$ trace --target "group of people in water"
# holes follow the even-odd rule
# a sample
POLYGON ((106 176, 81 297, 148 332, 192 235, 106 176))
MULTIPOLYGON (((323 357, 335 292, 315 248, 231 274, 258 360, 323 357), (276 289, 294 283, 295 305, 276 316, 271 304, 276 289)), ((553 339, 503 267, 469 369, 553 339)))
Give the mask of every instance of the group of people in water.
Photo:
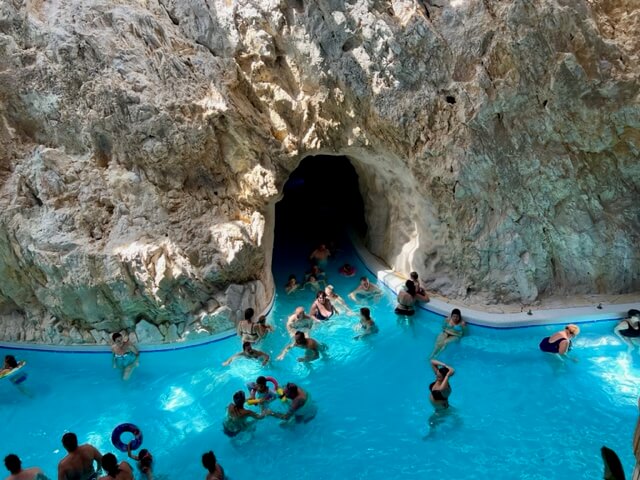
MULTIPOLYGON (((223 431, 229 438, 254 431, 256 422, 269 416, 279 419, 282 426, 309 422, 316 416, 317 408, 306 388, 292 382, 280 387, 274 378, 261 375, 246 385, 247 394, 244 390, 235 391, 221 426, 223 431), (271 406, 277 399, 284 403, 284 409, 271 406), (257 406, 258 412, 246 407, 257 406)), ((312 265, 306 276, 304 284, 300 285, 294 275, 290 276, 285 288, 287 295, 307 286, 316 292, 308 314, 303 306, 298 306, 286 321, 285 328, 291 339, 275 359, 282 360, 294 347, 303 351, 297 360, 306 363, 319 359, 328 347, 310 336, 313 327, 329 320, 340 313, 356 314, 327 281, 324 269, 331 254, 325 245, 320 245, 309 257, 312 265)), ((125 461, 118 462, 116 456, 110 453, 103 455, 92 445, 79 445, 75 434, 66 432, 61 441, 68 454, 59 463, 58 480, 134 480, 133 468, 125 461), (107 474, 99 477, 93 463, 107 474)), ((438 423, 438 415, 447 411, 452 390, 451 381, 456 369, 436 358, 453 342, 458 341, 467 334, 467 326, 460 311, 456 307, 444 320, 429 359, 434 378, 429 387, 429 398, 435 412, 429 422, 431 428, 438 423)), ((255 311, 248 307, 237 325, 237 334, 242 343, 242 350, 228 358, 222 365, 227 366, 239 358, 253 359, 265 366, 272 360, 270 355, 254 347, 274 329, 263 315, 254 320, 255 311)), ((416 272, 411 272, 402 289, 397 293, 395 314, 408 317, 415 313, 417 303, 430 300, 416 272)), ((139 363, 139 353, 135 345, 120 333, 113 333, 112 338, 113 367, 121 370, 123 379, 127 380, 139 363)), ((540 351, 564 356, 570 351, 573 339, 581 332, 577 325, 569 324, 561 330, 543 339, 539 345, 540 351)), ((615 326, 614 333, 631 348, 640 340, 640 310, 630 310, 627 318, 615 326)), ((5 458, 5 465, 11 474, 7 480, 47 480, 40 468, 23 469, 19 456, 11 454, 5 458)), ((348 296, 354 302, 375 300, 382 296, 382 291, 362 275, 357 286, 348 296)), ((356 339, 361 339, 379 331, 368 307, 360 307, 356 339)), ((128 448, 128 456, 137 463, 142 478, 153 479, 153 456, 144 448, 136 455, 128 448)), ((225 473, 211 450, 202 455, 202 465, 207 470, 206 480, 222 480, 225 473)), ((11 355, 6 355, 0 378, 16 371, 22 365, 11 355)), ((356 269, 348 263, 338 269, 343 276, 355 276, 356 269)))

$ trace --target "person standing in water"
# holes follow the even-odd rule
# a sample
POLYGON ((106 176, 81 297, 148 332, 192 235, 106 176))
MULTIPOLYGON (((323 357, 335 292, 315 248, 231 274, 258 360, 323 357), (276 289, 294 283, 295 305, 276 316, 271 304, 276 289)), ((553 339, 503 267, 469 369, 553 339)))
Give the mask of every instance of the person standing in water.
POLYGON ((321 344, 315 340, 309 337, 305 337, 305 332, 297 331, 294 336, 294 341, 290 344, 286 346, 277 358, 277 360, 283 360, 289 350, 295 347, 301 348, 305 350, 305 355, 297 359, 298 362, 310 362, 319 358, 320 354, 321 344))
POLYGON ((237 329, 237 333, 240 337, 243 343, 248 342, 254 343, 259 340, 259 336, 256 330, 256 326, 253 322, 254 310, 253 308, 247 308, 244 312, 244 319, 238 322, 237 329))
POLYGON ((355 339, 360 339, 369 335, 377 333, 379 331, 377 326, 371 317, 369 308, 364 307, 360 309, 360 323, 356 326, 363 332, 358 335, 353 338, 355 339))
POLYGON ((358 298, 368 299, 372 298, 376 298, 382 295, 381 291, 378 287, 371 283, 367 277, 365 276, 360 278, 360 283, 357 288, 350 293, 349 296, 353 301, 358 301, 358 298))
POLYGON ((58 480, 95 480, 98 476, 94 467, 94 461, 99 469, 101 468, 102 456, 100 452, 92 445, 86 444, 78 446, 77 436, 73 433, 69 432, 64 434, 62 438, 62 443, 68 454, 59 462, 58 469, 58 480))
POLYGON ((249 419, 260 420, 264 418, 265 414, 258 414, 245 408, 246 397, 244 391, 238 391, 233 396, 233 402, 227 406, 227 415, 223 423, 223 431, 227 436, 232 437, 236 436, 244 431, 248 431, 254 428, 253 422, 250 422, 249 419))
POLYGON ((287 383, 283 390, 286 398, 291 402, 287 413, 282 413, 267 411, 268 414, 277 418, 284 420, 285 425, 287 421, 294 421, 297 423, 307 423, 313 419, 317 413, 317 408, 313 402, 309 393, 293 383, 287 383))
POLYGON ((225 480, 225 475, 224 470, 220 464, 218 463, 215 455, 213 451, 209 451, 202 455, 202 465, 208 472, 207 477, 206 475, 205 480, 225 480))
POLYGON ((122 379, 127 380, 129 379, 134 369, 138 366, 139 360, 139 351, 129 340, 124 338, 121 333, 117 332, 112 335, 113 344, 111 347, 113 355, 112 364, 114 368, 122 369, 122 379))
POLYGON ((543 338, 539 345, 540 350, 547 353, 552 353, 562 355, 566 355, 572 347, 572 339, 576 337, 580 332, 580 328, 574 324, 569 324, 561 331, 557 332, 550 336, 543 338))
POLYGON ((335 314, 339 314, 339 313, 332 304, 325 291, 318 291, 316 295, 316 299, 313 303, 310 309, 310 315, 317 320, 323 321, 327 320, 335 314))
POLYGON ((22 468, 22 463, 19 457, 14 454, 10 454, 5 457, 4 462, 5 466, 11 474, 5 480, 50 480, 44 474, 42 470, 37 467, 33 467, 25 469, 22 468))
POLYGON ((129 464, 125 461, 119 463, 115 455, 111 453, 106 453, 102 459, 102 467, 108 473, 98 480, 134 480, 133 470, 129 464))
POLYGON ((270 359, 269 355, 259 350, 253 349, 251 342, 244 342, 242 352, 237 353, 228 358, 225 362, 222 363, 222 366, 227 366, 232 363, 236 359, 242 357, 251 359, 262 360, 262 366, 266 365, 270 359))
POLYGON ((640 311, 631 308, 628 312, 627 318, 618 323, 614 329, 614 334, 618 336, 624 343, 628 345, 630 350, 634 347, 634 343, 640 345, 640 311))
POLYGON ((287 321, 286 328, 290 336, 293 337, 297 331, 304 331, 309 332, 314 324, 315 320, 306 313, 303 307, 299 306, 295 310, 293 314, 288 317, 287 321))
POLYGON ((331 253, 324 243, 322 244, 312 252, 309 257, 309 260, 315 264, 320 266, 324 266, 328 263, 328 258, 331 254, 331 253))

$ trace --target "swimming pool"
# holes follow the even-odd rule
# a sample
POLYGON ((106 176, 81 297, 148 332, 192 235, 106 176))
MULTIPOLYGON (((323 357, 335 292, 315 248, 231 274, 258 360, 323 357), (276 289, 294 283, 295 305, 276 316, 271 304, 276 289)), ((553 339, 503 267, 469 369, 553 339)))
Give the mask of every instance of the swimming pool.
MULTIPOLYGON (((332 478, 570 479, 601 479, 600 446, 607 445, 618 453, 629 475, 632 468, 631 440, 636 419, 640 364, 638 352, 628 353, 610 333, 613 323, 584 324, 575 345, 576 362, 560 362, 537 351, 538 340, 559 327, 538 327, 504 330, 473 327, 459 345, 450 345, 440 358, 455 367, 450 413, 429 435, 428 419, 434 411, 428 401, 428 384, 434 380, 427 361, 442 319, 421 310, 409 324, 393 315, 394 297, 389 293, 370 306, 381 333, 367 340, 353 341, 356 316, 343 316, 329 321, 311 334, 329 345, 329 359, 315 361, 309 369, 295 361, 296 351, 265 369, 248 360, 238 360, 226 369, 219 364, 240 348, 236 338, 175 352, 145 353, 130 382, 122 383, 107 354, 58 354, 30 351, 12 351, 20 358, 28 361, 29 377, 25 385, 33 394, 33 398, 24 397, 7 381, 0 382, 0 420, 3 430, 2 454, 17 453, 26 465, 40 465, 52 478, 63 452, 59 439, 65 431, 72 431, 104 452, 115 451, 110 442, 111 430, 121 422, 136 422, 144 432, 144 445, 153 452, 158 479, 195 479, 205 477, 199 455, 212 448, 230 477, 235 480, 259 477, 311 479, 332 478), (318 406, 318 416, 308 424, 285 430, 274 417, 260 421, 252 438, 230 439, 221 432, 221 423, 232 394, 260 374, 272 375, 282 383, 292 381, 309 390, 318 406)), ((280 289, 268 321, 278 329, 258 347, 275 357, 288 341, 283 322, 297 305, 310 306, 313 294, 309 291, 285 295, 280 289)), ((328 264, 330 281, 344 298, 367 270, 348 249, 328 264), (354 278, 341 277, 336 270, 346 260, 359 269, 354 278)), ((275 279, 280 288, 290 273, 302 274, 308 252, 284 246, 275 252, 275 279)))

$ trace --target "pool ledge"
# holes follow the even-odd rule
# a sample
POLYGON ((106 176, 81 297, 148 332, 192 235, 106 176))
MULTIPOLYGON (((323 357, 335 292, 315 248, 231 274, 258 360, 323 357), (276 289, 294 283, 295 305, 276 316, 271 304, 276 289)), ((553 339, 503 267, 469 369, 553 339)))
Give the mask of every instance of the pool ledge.
MULTIPOLYGON (((418 304, 419 308, 446 317, 453 308, 459 308, 466 323, 480 326, 494 328, 515 328, 546 325, 573 323, 586 323, 624 319, 628 310, 634 308, 640 310, 640 298, 631 303, 609 304, 598 304, 582 306, 569 306, 561 308, 532 308, 522 312, 511 313, 489 312, 478 310, 439 298, 432 298, 429 302, 418 304)), ((396 293, 403 287, 408 277, 392 270, 379 259, 367 250, 360 239, 351 232, 350 237, 357 255, 371 273, 387 288, 396 293)))

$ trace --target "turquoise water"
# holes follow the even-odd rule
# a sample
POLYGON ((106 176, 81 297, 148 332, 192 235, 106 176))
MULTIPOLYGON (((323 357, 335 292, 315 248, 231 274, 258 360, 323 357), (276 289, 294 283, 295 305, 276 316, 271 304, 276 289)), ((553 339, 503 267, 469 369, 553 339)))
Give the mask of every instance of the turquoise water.
MULTIPOLYGON (((353 341, 357 316, 340 315, 312 332, 313 337, 329 345, 329 359, 315 361, 310 368, 297 363, 295 349, 280 363, 274 359, 288 341, 283 322, 298 304, 309 307, 314 294, 308 290, 287 296, 280 291, 268 320, 278 329, 257 348, 272 353, 272 364, 263 370, 258 363, 242 359, 225 368, 219 364, 239 349, 240 342, 235 338, 181 351, 142 354, 141 364, 127 383, 121 381, 108 354, 60 354, 29 351, 11 352, 28 361, 29 377, 25 384, 34 398, 23 396, 6 380, 0 382, 1 455, 17 453, 26 465, 39 465, 53 477, 63 453, 59 439, 65 431, 72 431, 104 452, 116 450, 110 444, 110 433, 119 422, 135 422, 144 432, 144 446, 154 454, 156 475, 168 480, 205 478, 199 456, 212 448, 231 478, 364 479, 402 478, 501 479, 601 479, 600 446, 606 445, 618 452, 629 475, 632 468, 631 440, 636 420, 640 364, 638 352, 628 353, 610 333, 613 323, 584 324, 573 353, 577 362, 561 362, 537 351, 538 341, 558 328, 546 327, 499 330, 471 327, 469 336, 446 350, 439 358, 455 367, 450 413, 430 432, 427 422, 433 411, 428 399, 428 386, 434 377, 426 361, 441 326, 441 318, 421 310, 409 324, 392 314, 394 300, 390 293, 370 307, 381 333, 367 340, 353 341), (260 374, 272 375, 282 383, 294 381, 311 393, 318 406, 318 415, 311 423, 284 430, 274 417, 259 421, 254 435, 232 440, 221 433, 221 421, 233 393, 260 374)), ((346 251, 327 267, 331 283, 344 298, 357 284, 359 275, 369 272, 346 251), (355 277, 347 279, 337 274, 337 269, 347 258, 359 268, 355 277)), ((290 271, 301 275, 306 263, 291 262, 309 254, 286 247, 276 252, 276 283, 283 286, 290 271)), ((276 401, 271 408, 284 408, 276 401)))

